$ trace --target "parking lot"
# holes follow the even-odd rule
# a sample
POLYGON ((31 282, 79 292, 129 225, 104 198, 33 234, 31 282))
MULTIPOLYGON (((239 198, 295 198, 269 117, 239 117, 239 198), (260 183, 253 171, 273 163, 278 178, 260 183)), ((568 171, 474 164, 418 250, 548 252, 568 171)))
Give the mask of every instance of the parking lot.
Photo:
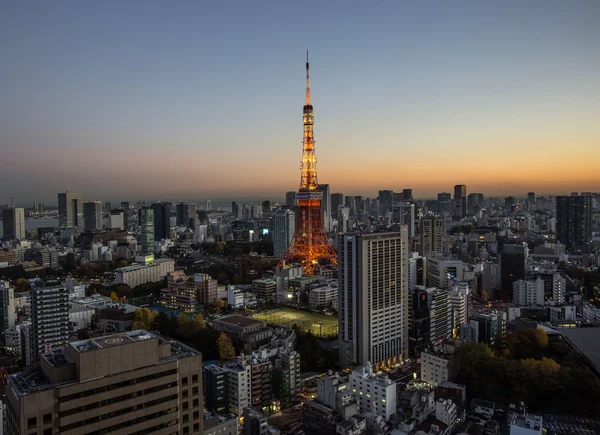
POLYGON ((567 416, 554 414, 548 414, 543 416, 543 427, 548 430, 548 435, 593 435, 600 434, 600 418, 588 417, 567 416))

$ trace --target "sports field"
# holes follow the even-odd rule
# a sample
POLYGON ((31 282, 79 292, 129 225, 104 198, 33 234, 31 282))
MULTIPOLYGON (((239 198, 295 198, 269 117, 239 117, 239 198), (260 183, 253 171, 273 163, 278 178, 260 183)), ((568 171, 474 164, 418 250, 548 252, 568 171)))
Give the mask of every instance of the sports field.
POLYGON ((270 324, 281 325, 291 328, 295 324, 300 329, 306 331, 310 330, 312 334, 318 337, 321 333, 321 337, 330 337, 338 334, 338 321, 336 316, 330 316, 298 310, 291 308, 279 308, 272 310, 264 311, 253 316, 256 318, 265 321, 270 324))

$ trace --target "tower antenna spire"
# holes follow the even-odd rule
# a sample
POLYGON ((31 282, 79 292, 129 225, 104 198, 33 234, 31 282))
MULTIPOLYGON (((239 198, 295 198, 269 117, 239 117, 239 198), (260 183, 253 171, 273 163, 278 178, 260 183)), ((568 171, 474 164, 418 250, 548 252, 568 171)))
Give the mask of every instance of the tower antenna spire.
POLYGON ((308 54, 308 50, 306 50, 306 105, 310 105, 311 104, 310 91, 310 86, 309 67, 308 54))

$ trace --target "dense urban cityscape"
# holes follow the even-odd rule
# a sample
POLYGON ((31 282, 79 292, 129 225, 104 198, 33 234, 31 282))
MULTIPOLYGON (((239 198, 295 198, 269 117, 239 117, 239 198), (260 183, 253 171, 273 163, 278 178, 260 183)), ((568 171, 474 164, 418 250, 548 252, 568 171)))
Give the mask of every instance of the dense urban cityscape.
MULTIPOLYGON (((469 185, 458 168, 437 195, 423 194, 408 176, 402 186, 381 177, 380 191, 353 190, 327 183, 329 171, 317 166, 320 119, 313 106, 311 59, 306 51, 300 170, 298 190, 282 189, 277 195, 224 201, 220 196, 199 200, 188 196, 125 200, 122 192, 101 196, 72 184, 49 201, 45 193, 26 192, 27 201, 11 193, 17 181, 2 188, 0 240, 0 435, 200 434, 213 435, 589 435, 600 434, 600 184, 592 183, 585 191, 569 192, 571 183, 558 190, 533 188, 500 196, 469 185)), ((168 185, 170 177, 157 168, 153 182, 168 185)), ((294 170, 297 161, 278 163, 294 170)))

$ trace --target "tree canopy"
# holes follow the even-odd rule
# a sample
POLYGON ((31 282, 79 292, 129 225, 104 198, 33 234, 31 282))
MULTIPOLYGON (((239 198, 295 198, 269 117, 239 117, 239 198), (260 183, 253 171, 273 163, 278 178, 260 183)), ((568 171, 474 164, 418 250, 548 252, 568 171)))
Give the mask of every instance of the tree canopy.
POLYGON ((217 342, 217 346, 219 354, 219 359, 223 361, 229 360, 235 356, 235 349, 231 340, 229 336, 226 332, 221 332, 218 338, 217 342))
POLYGON ((452 364, 455 375, 453 380, 466 385, 469 395, 503 403, 516 403, 523 401, 533 410, 551 410, 562 412, 580 414, 600 412, 600 382, 593 372, 585 365, 562 365, 548 356, 548 338, 544 331, 538 330, 516 331, 507 335, 506 342, 509 344, 501 356, 496 356, 488 346, 480 343, 467 343, 460 346, 455 352, 452 358, 452 364))

